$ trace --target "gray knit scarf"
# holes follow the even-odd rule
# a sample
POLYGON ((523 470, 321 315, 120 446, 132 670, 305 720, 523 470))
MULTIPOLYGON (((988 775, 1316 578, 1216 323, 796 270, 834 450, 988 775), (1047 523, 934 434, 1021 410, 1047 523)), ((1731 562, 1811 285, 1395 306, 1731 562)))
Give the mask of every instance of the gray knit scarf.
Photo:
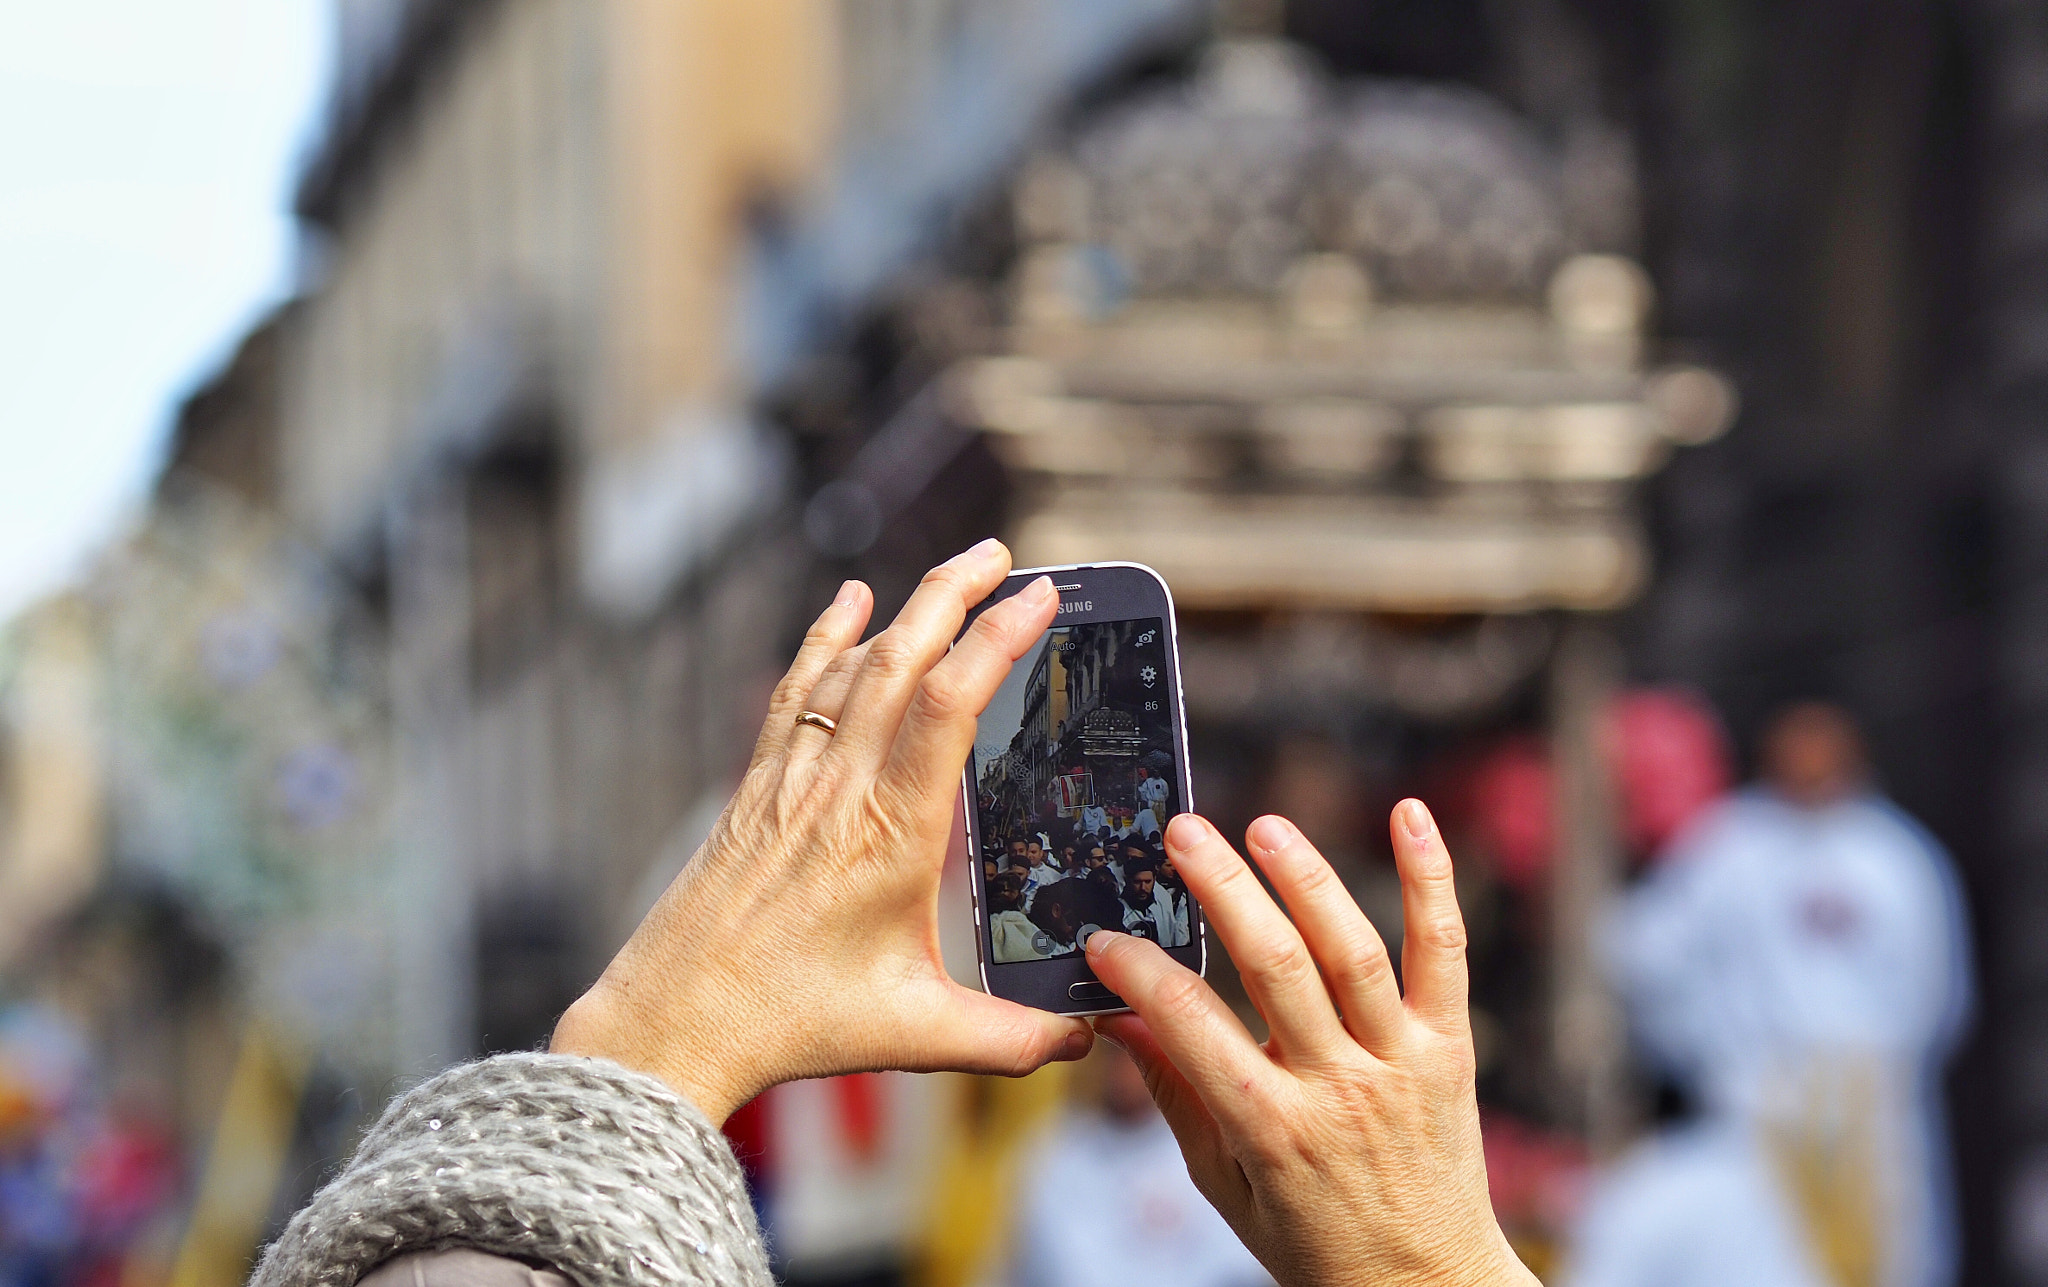
POLYGON ((380 1263, 399 1254, 456 1245, 546 1262, 586 1287, 681 1285, 771 1287, 765 1251, 738 1164, 723 1137, 694 1106, 657 1080, 602 1060, 547 1054, 514 1054, 456 1067, 392 1102, 342 1172, 289 1222, 257 1266, 251 1287, 350 1287, 380 1263))

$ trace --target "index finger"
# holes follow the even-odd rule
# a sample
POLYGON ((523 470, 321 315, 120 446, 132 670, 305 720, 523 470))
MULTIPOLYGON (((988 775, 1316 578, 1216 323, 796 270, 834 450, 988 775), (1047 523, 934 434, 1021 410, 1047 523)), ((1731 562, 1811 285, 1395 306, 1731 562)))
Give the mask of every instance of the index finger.
POLYGON ((1272 1062, 1229 1008, 1199 976, 1178 963, 1154 943, 1105 929, 1089 937, 1085 954, 1093 972, 1144 1020, 1146 1029, 1224 1131, 1239 1138, 1250 1137, 1270 1115, 1270 1104, 1286 1075, 1272 1062))
POLYGON ((826 760, 858 760, 873 768, 887 755, 918 684, 952 644, 969 609, 1000 585, 1010 566, 1009 550, 992 537, 929 571, 891 625, 869 641, 867 658, 856 675, 839 720, 839 728, 825 754, 826 760))
POLYGON ((958 795, 960 771, 973 747, 979 717, 1017 661, 1039 640, 1054 615, 1059 598, 1050 577, 1041 576, 1012 596, 982 614, 952 649, 921 680, 905 714, 882 778, 911 800, 943 795, 948 808, 958 795))

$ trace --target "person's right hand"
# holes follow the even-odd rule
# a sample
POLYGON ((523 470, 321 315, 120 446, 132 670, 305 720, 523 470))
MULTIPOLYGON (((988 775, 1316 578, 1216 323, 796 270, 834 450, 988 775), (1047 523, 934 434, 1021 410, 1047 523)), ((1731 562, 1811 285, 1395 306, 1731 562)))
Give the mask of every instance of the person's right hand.
POLYGON ((1136 1012, 1098 1019, 1098 1031, 1133 1055, 1183 1150, 1193 1180, 1283 1287, 1331 1287, 1335 1284, 1533 1284, 1492 1216, 1482 1150, 1467 1002, 1464 928, 1453 890, 1451 862, 1432 819, 1419 801, 1407 800, 1394 810, 1392 836, 1403 889, 1405 998, 1382 941, 1324 859, 1293 825, 1273 815, 1257 820, 1247 832, 1248 848, 1294 915, 1291 924, 1216 828, 1194 814, 1175 817, 1165 835, 1172 860, 1235 961, 1272 1037, 1262 1048, 1209 986, 1150 942, 1117 933, 1099 932, 1086 944, 1089 964, 1136 1012))

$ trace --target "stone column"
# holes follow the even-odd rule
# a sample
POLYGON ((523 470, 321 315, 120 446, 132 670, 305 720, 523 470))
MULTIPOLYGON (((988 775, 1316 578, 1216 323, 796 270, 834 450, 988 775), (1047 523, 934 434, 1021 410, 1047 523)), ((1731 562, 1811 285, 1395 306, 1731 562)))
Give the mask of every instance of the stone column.
POLYGON ((1625 1143, 1634 1119, 1627 1091, 1625 1033, 1617 1004, 1604 980, 1595 939, 1601 919, 1621 880, 1621 860, 1612 780, 1602 740, 1601 722, 1624 673, 1620 650, 1603 622, 1582 616, 1567 621, 1552 661, 1550 707, 1554 791, 1555 847, 1551 893, 1551 1040, 1558 1115, 1562 1125, 1583 1131, 1596 1156, 1610 1156, 1625 1143))

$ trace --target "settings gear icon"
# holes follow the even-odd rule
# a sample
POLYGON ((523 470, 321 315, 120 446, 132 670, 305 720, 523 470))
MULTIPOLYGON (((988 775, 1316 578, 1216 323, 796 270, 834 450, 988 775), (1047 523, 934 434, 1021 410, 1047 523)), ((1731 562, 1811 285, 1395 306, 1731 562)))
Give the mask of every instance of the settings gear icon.
POLYGON ((1157 671, 1152 665, 1147 664, 1140 669, 1139 676, 1144 686, 1149 688, 1155 685, 1158 676, 1157 671))

